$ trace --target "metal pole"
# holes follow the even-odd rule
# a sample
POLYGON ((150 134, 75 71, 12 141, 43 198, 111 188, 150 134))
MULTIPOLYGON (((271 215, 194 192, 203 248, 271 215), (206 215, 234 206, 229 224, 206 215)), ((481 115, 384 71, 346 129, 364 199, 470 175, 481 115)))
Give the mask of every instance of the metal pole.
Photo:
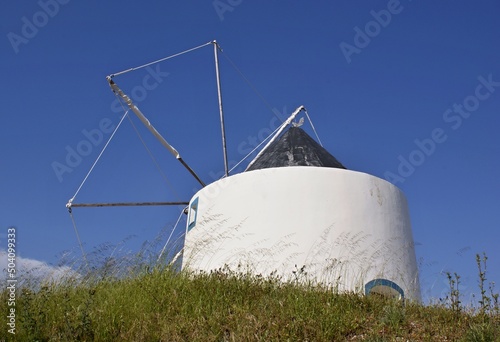
POLYGON ((306 111, 306 108, 302 105, 301 105, 293 112, 287 120, 283 122, 279 129, 275 134, 268 142, 260 151, 254 159, 250 162, 245 170, 245 171, 249 169, 254 163, 263 153, 277 138, 281 133, 291 122, 296 116, 299 112, 303 110, 306 111))
POLYGON ((220 114, 221 129, 222 137, 223 152, 224 160, 225 176, 227 177, 229 172, 228 169, 226 142, 223 111, 222 99, 220 79, 219 66, 218 54, 218 50, 220 47, 215 40, 212 42, 214 45, 214 53, 215 59, 216 75, 218 95, 219 108, 220 114))
POLYGON ((189 204, 189 202, 119 202, 115 203, 68 203, 67 206, 68 208, 79 207, 107 207, 128 206, 168 206, 170 205, 177 206, 181 205, 184 206, 189 204))
POLYGON ((182 158, 177 150, 165 140, 144 115, 139 109, 132 101, 118 86, 111 78, 109 75, 107 78, 106 78, 113 92, 117 94, 136 115, 140 120, 148 129, 161 143, 166 149, 170 151, 173 156, 180 162, 204 188, 205 184, 199 177, 191 168, 182 158))

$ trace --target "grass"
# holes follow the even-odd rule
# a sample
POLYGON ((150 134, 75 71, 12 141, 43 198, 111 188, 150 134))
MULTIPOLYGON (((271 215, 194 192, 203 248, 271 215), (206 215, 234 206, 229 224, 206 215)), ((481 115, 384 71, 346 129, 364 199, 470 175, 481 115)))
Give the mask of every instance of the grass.
MULTIPOLYGON (((375 296, 366 297, 356 294, 339 294, 328 289, 283 282, 276 278, 267 278, 221 270, 207 274, 194 274, 173 271, 170 267, 154 268, 144 266, 132 276, 118 278, 100 275, 84 282, 43 285, 34 291, 25 286, 19 291, 16 303, 16 335, 9 334, 5 324, 0 325, 0 340, 37 341, 408 341, 500 341, 500 317, 484 291, 482 299, 488 305, 474 312, 460 308, 460 303, 426 306, 413 303, 404 303, 375 296)), ((0 302, 6 303, 8 293, 4 290, 0 295, 0 302)), ((7 307, 2 305, 0 310, 3 318, 7 316, 7 307)), ((458 298, 459 293, 453 292, 453 298, 458 298)), ((457 289, 453 286, 450 292, 457 289)))

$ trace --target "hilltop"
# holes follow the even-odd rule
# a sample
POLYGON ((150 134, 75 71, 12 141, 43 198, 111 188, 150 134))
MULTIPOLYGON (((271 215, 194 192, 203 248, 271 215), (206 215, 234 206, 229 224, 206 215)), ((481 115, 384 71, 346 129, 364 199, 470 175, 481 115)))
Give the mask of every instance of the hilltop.
MULTIPOLYGON (((257 341, 500 341, 500 317, 498 305, 494 297, 475 311, 461 307, 454 284, 450 282, 450 302, 428 306, 351 293, 340 294, 328 289, 291 282, 285 283, 276 278, 267 279, 247 274, 239 274, 221 270, 207 274, 193 274, 175 271, 169 268, 153 268, 145 267, 138 275, 117 279, 103 275, 72 283, 45 285, 35 291, 25 287, 19 291, 17 301, 16 339, 22 341, 257 341)), ((0 340, 11 340, 14 336, 7 331, 8 327, 4 323, 0 329, 0 340)), ((7 302, 8 292, 4 290, 1 294, 2 303, 7 302)), ((7 307, 2 305, 2 316, 7 317, 7 307)))

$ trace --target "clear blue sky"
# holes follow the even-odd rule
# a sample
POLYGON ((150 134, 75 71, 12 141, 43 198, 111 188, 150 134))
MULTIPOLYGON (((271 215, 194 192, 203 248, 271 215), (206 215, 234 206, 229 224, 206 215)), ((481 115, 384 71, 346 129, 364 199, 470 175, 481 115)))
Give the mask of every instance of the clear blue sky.
MULTIPOLYGON (((229 159, 239 161, 251 145, 275 125, 273 108, 286 116, 301 104, 306 106, 324 146, 348 168, 387 178, 403 190, 409 203, 424 298, 437 298, 447 291, 445 271, 461 274, 464 293, 478 292, 474 253, 487 252, 489 279, 500 281, 500 183, 498 179, 500 164, 500 44, 500 5, 495 1, 362 1, 275 2, 240 0, 159 2, 41 0, 40 2, 3 2, 0 17, 2 33, 0 55, 2 112, 0 162, 0 249, 5 249, 5 235, 9 226, 17 226, 19 256, 55 264, 63 250, 76 250, 77 242, 65 204, 74 194, 110 134, 108 130, 119 122, 120 114, 104 76, 217 39, 226 53, 220 56, 229 159), (231 66, 225 55, 237 65, 268 103, 264 103, 231 66), (80 148, 81 154, 67 162, 68 151, 80 148), (55 172, 54 165, 65 165, 64 171, 55 172)), ((135 94, 139 106, 157 128, 207 183, 223 170, 212 48, 207 47, 158 65, 114 78, 124 91, 135 94)), ((197 184, 136 120, 136 124, 170 182, 166 182, 154 166, 129 122, 125 121, 74 202, 189 200, 197 184)), ((180 208, 149 208, 73 209, 86 251, 106 242, 116 244, 131 235, 136 235, 124 248, 136 249, 176 221, 180 208)))

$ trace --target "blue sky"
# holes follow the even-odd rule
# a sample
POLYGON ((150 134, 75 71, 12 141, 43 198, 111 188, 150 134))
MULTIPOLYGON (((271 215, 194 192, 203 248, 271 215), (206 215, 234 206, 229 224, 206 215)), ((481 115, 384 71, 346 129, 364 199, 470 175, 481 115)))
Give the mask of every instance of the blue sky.
MULTIPOLYGON (((324 146, 348 168, 386 178, 402 189, 409 203, 424 298, 438 298, 447 292, 445 271, 456 272, 462 276, 462 289, 467 296, 477 291, 476 253, 487 253, 489 280, 500 280, 499 216, 500 186, 498 179, 500 148, 498 129, 500 122, 500 39, 499 4, 495 1, 362 1, 275 2, 239 0, 162 2, 43 0, 39 2, 2 3, 1 81, 2 104, 0 190, 0 249, 4 249, 8 226, 17 226, 19 256, 57 265, 62 251, 71 250, 77 253, 77 240, 65 206, 84 178, 122 114, 105 79, 107 75, 197 46, 216 39, 224 50, 220 60, 229 160, 237 161, 276 124, 276 113, 285 117, 302 103, 308 110, 324 146), (233 61, 260 94, 247 85, 226 57, 233 61), (65 166, 57 172, 54 165, 65 166), (79 156, 68 157, 75 150, 79 156)), ((217 178, 223 170, 212 47, 208 46, 158 65, 115 77, 117 83, 124 91, 135 95, 136 102, 155 126, 207 183, 217 178)), ((168 180, 158 172, 130 124, 125 120, 74 202, 141 201, 188 201, 198 185, 177 162, 135 119, 135 123, 168 180)), ((87 252, 104 243, 117 244, 134 234, 123 249, 137 250, 144 240, 153 240, 161 230, 168 235, 178 216, 180 208, 142 208, 74 209, 74 216, 87 252)))

